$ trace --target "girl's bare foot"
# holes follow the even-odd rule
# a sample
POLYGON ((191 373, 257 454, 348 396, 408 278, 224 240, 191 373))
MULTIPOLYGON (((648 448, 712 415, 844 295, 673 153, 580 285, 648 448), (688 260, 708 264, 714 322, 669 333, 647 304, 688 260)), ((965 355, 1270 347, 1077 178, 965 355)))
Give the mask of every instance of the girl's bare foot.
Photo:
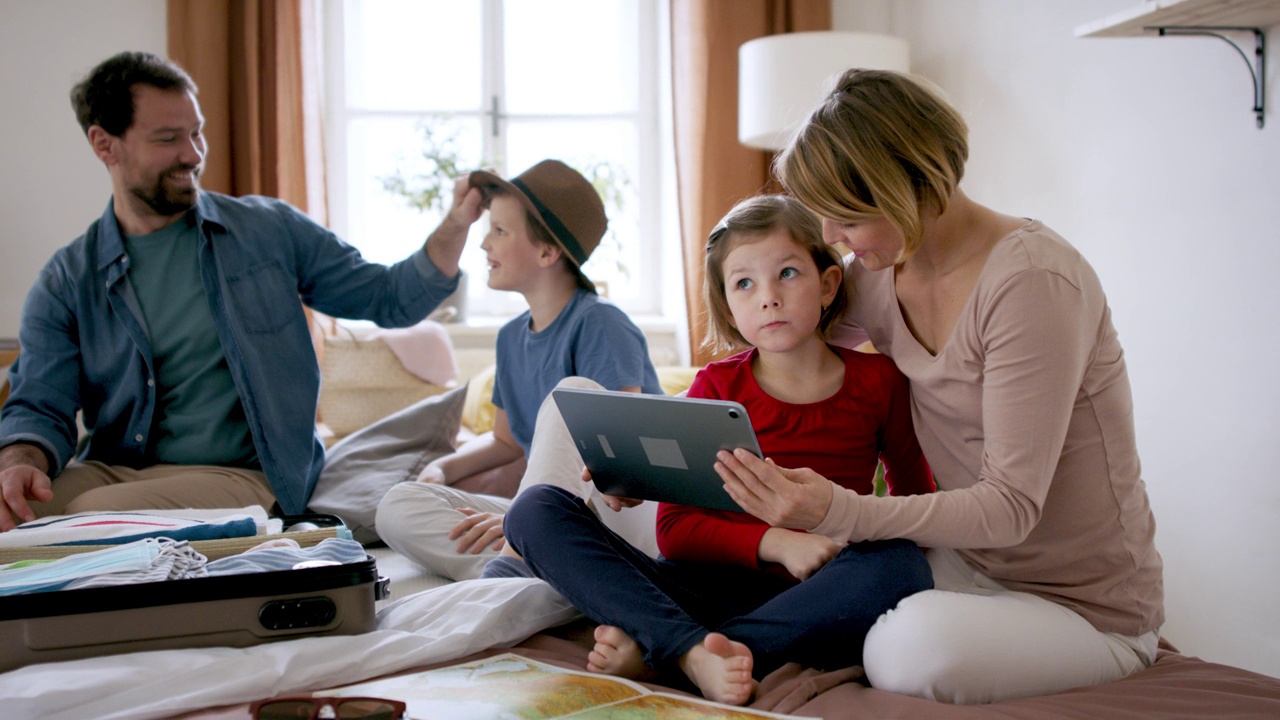
POLYGON ((595 645, 588 658, 587 669, 592 672, 601 673, 636 680, 650 678, 655 675, 654 671, 645 664, 642 651, 635 641, 623 630, 615 626, 601 625, 594 630, 595 645))
POLYGON ((749 649, 743 644, 732 640, 721 634, 712 632, 708 634, 699 645, 694 646, 679 661, 679 666, 701 691, 707 699, 731 705, 744 705, 749 701, 757 685, 752 676, 753 658, 749 649))

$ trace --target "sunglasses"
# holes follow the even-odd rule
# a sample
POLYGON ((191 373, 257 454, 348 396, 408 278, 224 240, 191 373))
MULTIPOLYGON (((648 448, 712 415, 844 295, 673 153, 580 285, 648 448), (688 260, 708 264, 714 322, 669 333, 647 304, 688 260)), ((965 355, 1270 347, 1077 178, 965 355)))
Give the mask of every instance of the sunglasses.
POLYGON ((257 701, 251 704, 250 711, 254 720, 315 720, 319 718, 339 720, 401 720, 406 710, 406 704, 400 701, 367 697, 284 697, 257 701))

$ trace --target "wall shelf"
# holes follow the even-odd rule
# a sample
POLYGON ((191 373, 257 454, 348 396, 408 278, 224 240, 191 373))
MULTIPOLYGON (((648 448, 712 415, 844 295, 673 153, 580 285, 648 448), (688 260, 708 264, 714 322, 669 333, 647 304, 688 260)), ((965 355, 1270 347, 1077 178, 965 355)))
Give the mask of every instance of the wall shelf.
POLYGON ((1201 36, 1215 37, 1226 42, 1242 56, 1250 72, 1254 91, 1254 112, 1258 129, 1264 126, 1265 106, 1266 28, 1280 24, 1280 0, 1147 0, 1138 7, 1078 26, 1075 31, 1076 37, 1201 36), (1242 46, 1228 35, 1244 35, 1253 36, 1253 61, 1242 46))
POLYGON ((1280 0, 1149 0, 1135 8, 1078 26, 1075 31, 1076 37, 1121 37, 1158 36, 1158 27, 1220 27, 1265 29, 1280 23, 1280 0))

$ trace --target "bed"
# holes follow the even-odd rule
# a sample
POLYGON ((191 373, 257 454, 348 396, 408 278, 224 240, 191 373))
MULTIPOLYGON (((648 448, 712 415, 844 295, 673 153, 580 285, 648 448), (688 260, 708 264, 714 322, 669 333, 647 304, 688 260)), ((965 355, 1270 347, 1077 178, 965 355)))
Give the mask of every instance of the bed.
MULTIPOLYGON (((305 638, 250 647, 159 651, 30 666, 0 675, 0 717, 48 720, 94 718, 246 718, 251 700, 328 688, 373 678, 417 671, 510 652, 561 667, 583 669, 590 646, 591 627, 540 580, 506 579, 449 583, 426 573, 386 548, 372 550, 381 572, 391 579, 392 598, 379 606, 377 629, 363 635, 305 638)), ((1205 661, 1163 645, 1155 666, 1114 683, 1047 696, 976 706, 951 706, 869 689, 857 667, 827 673, 790 664, 764 678, 751 708, 789 715, 832 718, 911 718, 916 720, 982 718, 1040 720, 1060 718, 1280 718, 1280 679, 1205 661)), ((328 502, 350 513, 348 525, 373 533, 371 506, 386 488, 372 487, 352 493, 353 482, 336 482, 328 502)), ((465 407, 465 390, 421 402, 414 427, 458 427, 459 417, 475 410, 465 407)), ((517 471, 469 489, 491 491, 520 477, 517 471)), ((654 689, 691 695, 692 687, 649 685, 654 689)), ((420 449, 431 444, 430 439, 410 438, 410 445, 420 449)), ((452 445, 437 438, 441 446, 430 451, 446 452, 452 445)), ((416 461, 393 470, 407 474, 416 461)), ((402 448, 392 447, 389 454, 402 459, 402 448)))
MULTIPOLYGON (((373 678, 419 671, 509 652, 553 665, 582 670, 590 647, 592 625, 557 600, 549 587, 537 580, 507 579, 441 584, 402 576, 414 572, 407 563, 386 562, 402 591, 425 587, 381 607, 376 631, 357 636, 304 638, 245 648, 218 648, 160 651, 31 666, 0 675, 0 705, 6 718, 76 719, 83 718, 247 718, 251 700, 328 688, 373 678)), ((982 718, 1039 720, 1062 718, 1280 718, 1280 679, 1198 659, 1164 645, 1153 667, 1111 684, 1066 691, 1055 695, 976 706, 951 706, 867 688, 857 666, 827 673, 790 664, 764 678, 751 708, 789 715, 831 718, 911 718, 915 720, 982 718)), ((692 695, 692 687, 648 685, 653 690, 692 695)))

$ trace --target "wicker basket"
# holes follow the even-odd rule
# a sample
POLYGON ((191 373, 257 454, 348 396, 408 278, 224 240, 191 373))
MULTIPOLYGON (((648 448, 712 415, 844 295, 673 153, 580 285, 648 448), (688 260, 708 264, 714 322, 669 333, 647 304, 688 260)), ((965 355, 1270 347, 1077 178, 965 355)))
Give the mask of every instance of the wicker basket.
POLYGON ((359 340, 348 336, 326 337, 321 366, 322 382, 319 403, 320 419, 338 439, 427 397, 444 392, 447 388, 424 381, 406 370, 390 348, 380 340, 359 340))

